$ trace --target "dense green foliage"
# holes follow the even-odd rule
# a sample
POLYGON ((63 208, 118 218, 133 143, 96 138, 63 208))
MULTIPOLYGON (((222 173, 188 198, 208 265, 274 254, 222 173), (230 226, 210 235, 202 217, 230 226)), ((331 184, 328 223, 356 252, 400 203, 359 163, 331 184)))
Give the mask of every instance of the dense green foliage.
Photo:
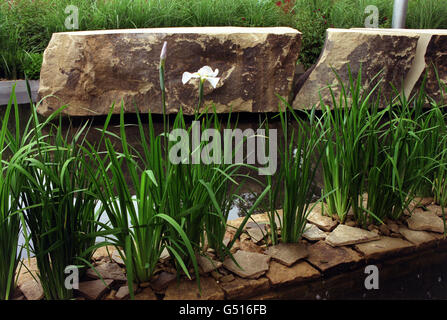
MULTIPOLYGON (((330 27, 340 28, 363 27, 366 16, 364 12, 367 5, 376 5, 379 9, 379 27, 390 28, 392 13, 392 1, 388 0, 293 0, 281 2, 270 0, 224 0, 220 1, 206 0, 164 0, 156 1, 136 0, 132 1, 124 0, 101 1, 89 0, 14 0, 0 3, 0 78, 23 78, 25 73, 29 79, 39 78, 41 56, 54 32, 67 31, 64 23, 69 14, 64 11, 69 4, 79 7, 79 30, 141 28, 187 26, 290 26, 303 32, 303 40, 300 61, 307 67, 313 64, 319 56, 324 41, 326 29, 330 27)), ((407 28, 447 28, 447 7, 444 0, 410 0, 407 24, 407 28)))

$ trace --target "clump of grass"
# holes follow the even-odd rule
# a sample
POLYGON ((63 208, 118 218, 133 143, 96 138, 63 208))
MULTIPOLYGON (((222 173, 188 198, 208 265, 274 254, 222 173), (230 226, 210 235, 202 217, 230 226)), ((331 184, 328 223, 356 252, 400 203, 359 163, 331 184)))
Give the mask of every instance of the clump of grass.
MULTIPOLYGON (((164 170, 161 153, 162 147, 162 140, 160 136, 156 137, 152 120, 150 115, 148 125, 151 144, 147 145, 140 117, 138 115, 138 123, 145 152, 144 167, 140 167, 127 142, 125 131, 123 108, 121 108, 120 122, 123 153, 118 153, 109 138, 105 139, 107 151, 105 158, 93 148, 88 157, 94 159, 101 174, 97 177, 93 171, 89 173, 96 178, 93 183, 96 196, 101 202, 110 222, 110 226, 106 224, 102 225, 107 241, 99 245, 111 244, 124 249, 124 258, 130 288, 133 282, 140 283, 150 281, 163 249, 167 248, 183 271, 190 276, 184 260, 185 255, 189 255, 197 271, 197 266, 192 245, 184 230, 184 226, 178 224, 164 207, 166 203, 179 201, 168 196, 166 185, 175 184, 173 175, 164 180, 164 174, 158 170, 164 170), (136 193, 133 197, 124 175, 123 165, 127 166, 131 176, 132 185, 136 193)), ((183 210, 178 214, 187 214, 187 210, 183 210)))
POLYGON ((20 223, 21 219, 19 209, 19 194, 22 182, 20 178, 17 174, 17 170, 4 159, 3 155, 6 147, 5 142, 8 129, 8 122, 15 96, 13 87, 12 93, 3 118, 1 122, 0 141, 0 259, 2 262, 0 265, 0 300, 9 300, 13 294, 16 287, 16 273, 21 253, 18 248, 18 243, 21 226, 20 223))
POLYGON ((439 109, 434 108, 424 112, 427 100, 423 84, 420 92, 408 100, 404 94, 394 90, 394 97, 383 110, 379 110, 382 96, 378 90, 381 81, 379 73, 376 77, 377 83, 371 90, 363 90, 361 83, 361 70, 355 82, 349 70, 349 84, 346 88, 338 76, 341 92, 337 101, 331 87, 332 104, 325 106, 321 123, 328 134, 326 138, 327 145, 321 149, 323 156, 324 191, 327 196, 329 214, 336 214, 341 222, 345 222, 348 212, 352 210, 354 219, 363 226, 375 221, 381 223, 384 218, 399 219, 414 197, 420 194, 421 190, 431 189, 433 178, 432 166, 435 155, 439 150, 438 145, 445 121, 439 109))
POLYGON ((325 145, 321 144, 322 163, 324 182, 324 192, 327 196, 328 208, 328 214, 337 216, 341 222, 345 221, 349 210, 352 206, 355 216, 359 216, 359 203, 365 186, 363 177, 368 171, 367 160, 375 157, 376 150, 370 148, 366 142, 373 126, 376 122, 378 105, 373 102, 380 81, 369 91, 364 90, 362 86, 362 74, 360 69, 355 79, 349 69, 348 72, 349 83, 345 86, 338 74, 336 74, 340 88, 340 93, 338 99, 332 88, 329 88, 332 99, 331 105, 327 105, 321 100, 323 112, 321 119, 321 126, 325 133, 325 145))
MULTIPOLYGON (((97 200, 91 191, 92 182, 87 172, 88 163, 84 159, 84 154, 82 147, 87 124, 77 131, 71 139, 62 135, 62 125, 60 117, 58 124, 51 123, 63 108, 56 112, 42 123, 38 119, 36 108, 32 103, 31 108, 31 117, 22 132, 18 119, 16 123, 16 136, 7 133, 8 147, 12 154, 11 162, 23 180, 20 192, 20 201, 21 209, 26 225, 29 230, 29 235, 26 239, 27 250, 34 254, 39 270, 39 277, 46 299, 70 299, 73 293, 71 289, 66 288, 64 284, 66 267, 74 265, 80 267, 82 275, 85 260, 89 262, 92 252, 88 249, 94 245, 97 229, 96 219, 100 219, 95 212, 97 200)), ((18 106, 15 104, 16 120, 18 117, 18 106)))
POLYGON ((284 144, 280 150, 281 158, 279 172, 276 172, 273 183, 273 177, 269 176, 267 180, 270 187, 270 208, 268 212, 270 224, 270 238, 273 244, 278 244, 279 234, 281 234, 281 241, 285 243, 295 243, 299 242, 305 229, 307 216, 312 208, 309 207, 314 179, 321 157, 317 156, 318 148, 322 142, 324 136, 317 123, 318 119, 315 116, 315 109, 306 115, 304 120, 299 117, 286 101, 282 100, 286 110, 281 110, 279 114, 284 137, 284 144), (282 204, 283 209, 282 220, 277 214, 276 209, 278 203, 282 204), (289 120, 294 122, 291 126, 293 130, 289 130, 289 120), (297 129, 295 132, 295 125, 297 129))
POLYGON ((378 174, 374 180, 378 186, 369 192, 368 203, 368 209, 381 219, 388 217, 395 220, 400 218, 403 212, 408 209, 409 205, 416 195, 420 195, 421 190, 425 189, 426 182, 430 182, 430 172, 432 172, 433 155, 436 148, 430 140, 438 134, 439 127, 434 125, 433 120, 437 111, 433 109, 426 112, 421 112, 426 104, 427 97, 422 86, 418 94, 407 100, 404 93, 398 94, 394 102, 387 108, 388 118, 388 123, 380 140, 381 146, 381 154, 373 164, 373 168, 378 174))

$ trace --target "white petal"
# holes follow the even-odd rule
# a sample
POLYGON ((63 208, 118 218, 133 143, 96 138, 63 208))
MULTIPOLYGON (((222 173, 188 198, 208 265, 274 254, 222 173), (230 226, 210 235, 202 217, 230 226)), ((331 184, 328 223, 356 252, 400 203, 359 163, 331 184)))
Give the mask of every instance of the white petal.
POLYGON ((213 77, 217 77, 217 76, 219 72, 219 71, 216 67, 216 69, 212 74, 211 76, 213 77))
POLYGON ((161 51, 160 58, 160 60, 165 60, 167 55, 167 43, 165 40, 161 51))
POLYGON ((216 88, 218 81, 219 83, 220 78, 218 77, 206 77, 206 81, 207 79, 208 81, 213 87, 214 88, 216 88))
POLYGON ((182 78, 182 83, 185 84, 194 76, 192 74, 188 72, 184 72, 182 78))
POLYGON ((198 75, 199 73, 202 78, 204 77, 211 76, 212 76, 213 72, 212 68, 208 66, 205 66, 200 69, 199 68, 198 75))

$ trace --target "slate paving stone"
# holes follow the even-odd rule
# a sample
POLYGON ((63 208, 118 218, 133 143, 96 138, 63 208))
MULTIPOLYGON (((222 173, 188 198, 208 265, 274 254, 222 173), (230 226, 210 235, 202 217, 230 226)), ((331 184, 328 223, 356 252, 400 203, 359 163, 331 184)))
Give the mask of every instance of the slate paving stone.
POLYGON ((281 243, 274 246, 269 247, 264 253, 286 266, 290 267, 299 260, 304 258, 308 256, 307 245, 303 243, 295 244, 291 244, 281 243))
POLYGON ((370 231, 367 231, 359 228, 353 227, 348 226, 340 224, 328 235, 325 241, 329 244, 333 246, 344 246, 376 240, 380 238, 378 235, 370 231))
POLYGON ((176 279, 176 275, 168 272, 163 271, 154 277, 154 278, 150 283, 151 286, 154 291, 158 293, 163 291, 163 290, 167 288, 168 285, 176 279))
POLYGON ((401 226, 399 229, 400 234, 408 241, 418 246, 426 244, 427 245, 436 242, 438 239, 431 233, 424 231, 417 231, 409 229, 405 227, 401 226))
POLYGON ((19 286, 19 288, 27 300, 39 300, 43 299, 44 295, 44 293, 43 289, 41 285, 33 279, 26 281, 19 286))
POLYGON ((121 300, 126 299, 128 298, 130 294, 129 289, 130 288, 126 285, 119 288, 115 295, 115 299, 121 300))
POLYGON ((25 265, 20 268, 20 272, 18 276, 17 282, 17 286, 19 286, 24 283, 31 280, 38 279, 38 269, 37 262, 35 257, 30 257, 32 258, 27 258, 22 260, 22 263, 25 265))
POLYGON ((253 242, 257 244, 264 240, 264 238, 266 235, 266 231, 264 231, 259 228, 247 228, 246 230, 253 242))
POLYGON ((238 263, 240 267, 237 266, 231 258, 227 257, 222 265, 228 270, 243 278, 247 278, 254 279, 258 278, 268 271, 269 267, 270 257, 263 254, 239 250, 233 256, 238 263))
MULTIPOLYGON (((111 257, 114 262, 121 266, 125 266, 125 263, 121 256, 119 251, 118 250, 114 250, 111 256, 111 257)), ((122 255, 124 256, 124 252, 121 250, 120 250, 122 255)))
POLYGON ((420 231, 430 231, 440 233, 444 233, 444 225, 443 221, 436 213, 429 211, 424 211, 417 208, 407 220, 408 228, 413 230, 420 231))
POLYGON ((310 213, 308 214, 307 219, 310 223, 314 224, 321 229, 325 231, 331 231, 337 226, 338 222, 330 217, 325 215, 322 215, 321 205, 316 205, 310 213))
MULTIPOLYGON (((435 213, 437 216, 442 217, 442 210, 441 206, 434 204, 432 204, 425 207, 427 210, 428 211, 435 213)), ((444 213, 447 217, 447 209, 444 209, 444 213)))
POLYGON ((95 269, 91 268, 87 270, 86 274, 89 278, 94 279, 99 279, 101 278, 97 275, 99 274, 104 279, 111 279, 119 281, 126 281, 126 277, 123 270, 118 264, 114 263, 109 263, 108 262, 95 266, 95 269))
POLYGON ((275 261, 271 261, 270 268, 266 275, 266 276, 270 281, 273 286, 277 286, 286 285, 296 284, 301 282, 306 281, 320 277, 320 272, 313 267, 308 263, 303 261, 296 264, 291 267, 287 267, 275 261))
POLYGON ((201 255, 196 255, 197 261, 201 269, 204 273, 208 273, 213 271, 221 267, 222 266, 222 262, 218 261, 215 260, 210 257, 206 257, 201 255))
POLYGON ((323 231, 319 229, 316 225, 309 223, 307 223, 302 237, 310 241, 314 241, 325 240, 327 236, 327 234, 323 231))
POLYGON ((358 244, 354 246, 356 250, 360 252, 364 255, 366 259, 377 259, 382 258, 386 256, 392 255, 403 254, 410 252, 414 248, 413 244, 405 240, 399 238, 385 237, 381 237, 381 239, 365 243, 358 244))
POLYGON ((336 268, 342 269, 350 267, 356 264, 362 260, 362 257, 358 253, 351 249, 346 247, 333 247, 323 241, 320 241, 308 247, 309 255, 306 260, 323 272, 327 272, 336 268))
POLYGON ((96 300, 100 298, 107 292, 112 284, 113 284, 114 280, 110 279, 108 279, 104 280, 104 282, 101 280, 97 280, 80 282, 78 291, 86 298, 90 300, 96 300))

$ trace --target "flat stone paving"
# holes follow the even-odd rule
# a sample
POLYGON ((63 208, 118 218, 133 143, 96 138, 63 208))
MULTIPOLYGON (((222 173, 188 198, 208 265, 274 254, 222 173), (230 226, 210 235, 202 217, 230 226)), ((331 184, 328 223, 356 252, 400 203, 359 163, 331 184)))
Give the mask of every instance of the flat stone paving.
POLYGON ((416 209, 408 219, 407 221, 409 229, 420 231, 430 231, 440 233, 444 233, 444 224, 442 219, 435 213, 431 211, 424 211, 420 209, 416 209))
POLYGON ((325 215, 322 215, 321 205, 316 205, 311 212, 307 215, 307 220, 321 229, 325 231, 331 231, 337 226, 338 222, 330 217, 325 215))
MULTIPOLYGON (((421 255, 425 257, 421 263, 434 260, 429 258, 440 254, 447 257, 447 242, 442 234, 438 232, 414 230, 406 227, 403 221, 385 221, 386 225, 393 237, 383 235, 385 228, 376 228, 374 233, 358 228, 341 225, 336 226, 326 239, 315 242, 303 241, 298 244, 279 244, 275 246, 269 246, 264 243, 255 244, 246 233, 236 241, 232 251, 239 267, 229 257, 222 263, 217 261, 213 254, 209 253, 216 264, 209 268, 210 262, 206 257, 199 257, 203 272, 200 277, 201 293, 198 288, 196 279, 189 280, 182 276, 178 282, 171 262, 165 256, 160 260, 163 265, 150 282, 135 287, 135 300, 153 300, 166 299, 170 300, 260 299, 278 299, 294 297, 315 298, 307 293, 318 288, 335 287, 341 290, 348 290, 352 285, 350 275, 357 272, 363 273, 362 267, 371 260, 380 261, 385 273, 392 277, 399 263, 407 264, 421 255), (349 282, 347 287, 338 285, 349 282)), ((106 287, 102 280, 84 281, 80 283, 79 295, 87 299, 112 299, 117 300, 129 298, 129 289, 120 274, 121 267, 109 258, 107 252, 99 250, 95 255, 97 268, 102 271, 102 275, 113 279, 106 279, 106 287)), ((19 279, 22 291, 20 299, 41 299, 43 295, 37 284, 30 281, 30 275, 21 272, 19 279)), ((431 217, 426 224, 435 221, 432 217, 440 218, 433 212, 438 208, 432 207, 430 211, 415 210, 416 216, 431 217)), ((27 264, 34 272, 36 268, 35 258, 31 258, 27 264)), ((255 216, 255 221, 265 221, 266 215, 255 216)), ((317 227, 309 222, 308 228, 317 227)), ((257 228, 253 224, 249 228, 257 228)), ((327 233, 319 229, 319 233, 327 233)), ((264 225, 262 229, 267 230, 264 225)))
POLYGON ((304 261, 296 263, 291 267, 287 267, 275 261, 272 261, 269 270, 266 275, 270 282, 273 286, 284 285, 289 285, 318 278, 321 275, 319 271, 313 267, 308 263, 304 261))
POLYGON ((316 225, 309 223, 307 223, 302 237, 310 241, 314 241, 325 240, 327 236, 327 234, 323 231, 319 229, 316 225))
POLYGON ((328 235, 325 241, 329 244, 333 246, 344 246, 376 240, 380 238, 378 234, 365 230, 358 228, 340 224, 328 235))
POLYGON ((360 254, 349 248, 345 247, 333 247, 323 241, 319 241, 308 248, 309 252, 309 256, 305 259, 313 265, 317 267, 320 271, 325 272, 337 267, 342 268, 354 265, 363 259, 360 254))
POLYGON ((413 244, 405 240, 398 238, 386 237, 382 237, 378 240, 359 244, 355 245, 355 249, 363 254, 366 259, 376 259, 381 258, 385 256, 400 253, 404 253, 404 249, 409 249, 414 247, 413 244))
POLYGON ((307 245, 303 243, 295 244, 290 244, 281 243, 270 247, 264 252, 271 257, 284 265, 289 267, 299 260, 304 258, 308 256, 307 245))
POLYGON ((254 279, 258 278, 266 272, 268 271, 270 258, 269 256, 263 254, 239 250, 233 256, 239 265, 238 267, 230 257, 226 258, 223 264, 225 268, 243 278, 247 278, 254 279))
POLYGON ((411 230, 403 226, 399 228, 399 232, 403 235, 405 239, 416 245, 420 245, 429 244, 434 241, 437 241, 437 239, 432 233, 424 231, 419 231, 411 230))

